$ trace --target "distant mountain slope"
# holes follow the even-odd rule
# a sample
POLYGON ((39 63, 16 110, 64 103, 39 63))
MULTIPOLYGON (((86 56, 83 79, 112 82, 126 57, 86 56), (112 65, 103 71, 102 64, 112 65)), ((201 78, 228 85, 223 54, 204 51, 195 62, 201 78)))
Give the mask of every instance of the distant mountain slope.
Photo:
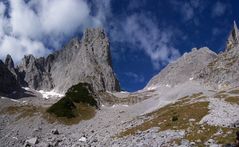
POLYGON ((225 51, 219 54, 218 55, 209 49, 205 47, 200 49, 192 49, 191 53, 186 53, 181 57, 177 60, 169 64, 157 75, 152 78, 144 89, 154 89, 155 87, 162 86, 171 87, 189 80, 194 80, 198 81, 203 84, 203 85, 221 89, 222 88, 226 88, 226 89, 235 87, 239 86, 239 44, 239 32, 235 21, 233 28, 229 35, 225 51))
POLYGON ((219 54, 217 58, 215 59, 205 67, 198 73, 198 75, 197 79, 201 80, 204 84, 212 86, 219 89, 224 88, 230 88, 239 86, 239 58, 239 32, 236 24, 234 21, 234 25, 232 30, 227 41, 227 45, 225 51, 219 54))
POLYGON ((199 71, 212 61, 217 57, 217 54, 205 47, 204 48, 196 49, 192 49, 191 53, 186 53, 181 57, 177 60, 173 62, 168 64, 160 73, 152 78, 147 85, 145 89, 160 86, 165 86, 169 87, 174 86, 180 83, 184 83, 185 81, 192 80, 195 76, 195 72, 199 71))

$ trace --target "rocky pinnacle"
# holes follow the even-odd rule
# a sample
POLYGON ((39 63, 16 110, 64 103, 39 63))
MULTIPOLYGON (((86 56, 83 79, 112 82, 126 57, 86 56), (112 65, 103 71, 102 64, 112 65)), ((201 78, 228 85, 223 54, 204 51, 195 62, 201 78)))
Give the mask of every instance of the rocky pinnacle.
POLYGON ((95 91, 119 91, 120 89, 119 83, 112 69, 112 64, 110 50, 110 44, 106 34, 103 29, 97 28, 95 29, 86 29, 81 40, 77 38, 73 38, 64 48, 55 52, 51 54, 47 57, 36 58, 32 55, 25 56, 22 61, 17 67, 22 86, 27 86, 34 89, 41 90, 45 90, 49 91, 54 89, 54 90, 62 93, 66 92, 68 88, 80 82, 84 82, 88 83, 92 85, 95 91))
POLYGON ((229 50, 236 47, 237 45, 238 47, 239 41, 239 33, 238 28, 235 20, 234 23, 233 28, 228 38, 227 43, 226 50, 229 50))

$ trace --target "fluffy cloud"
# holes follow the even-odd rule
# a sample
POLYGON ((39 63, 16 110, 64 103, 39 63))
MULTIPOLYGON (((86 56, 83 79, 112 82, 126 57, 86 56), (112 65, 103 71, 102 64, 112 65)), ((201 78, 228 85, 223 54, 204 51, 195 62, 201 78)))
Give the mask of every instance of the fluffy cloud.
MULTIPOLYGON (((123 18, 115 19, 111 12, 111 0, 101 0, 103 1, 93 0, 88 1, 82 0, 30 0, 26 2, 25 0, 7 0, 9 4, 8 8, 3 2, 0 2, 0 58, 4 58, 7 54, 11 54, 15 61, 19 61, 26 54, 32 54, 36 56, 44 56, 50 53, 52 49, 59 49, 62 45, 65 39, 72 37, 77 33, 82 32, 87 27, 91 27, 102 26, 107 29, 113 41, 126 42, 137 48, 141 49, 150 57, 155 68, 159 68, 163 64, 172 61, 180 55, 179 51, 173 47, 172 38, 174 32, 168 29, 160 28, 158 26, 150 17, 143 13, 130 15, 123 18)), ((190 19, 193 15, 189 13, 187 17, 190 19)))
MULTIPOLYGON (((129 16, 124 20, 120 20, 121 24, 122 25, 118 26, 116 30, 111 30, 112 35, 115 40, 115 41, 126 42, 127 42, 133 46, 132 48, 135 48, 143 50, 150 58, 155 69, 159 69, 162 64, 165 64, 174 60, 178 57, 180 56, 180 54, 178 50, 173 47, 172 36, 173 38, 174 32, 166 28, 160 29, 154 21, 147 16, 143 14, 134 14, 130 16, 129 16)), ((118 24, 120 24, 119 21, 118 24)))
POLYGON ((6 10, 6 6, 1 1, 0 4, 0 58, 4 58, 7 54, 11 54, 16 61, 20 60, 24 54, 32 54, 36 56, 43 56, 49 54, 50 50, 45 46, 49 46, 50 48, 57 49, 62 45, 63 40, 68 37, 72 37, 76 32, 80 32, 87 27, 102 26, 102 13, 94 17, 90 15, 91 10, 88 3, 83 0, 31 0, 27 2, 23 0, 9 0, 9 17, 5 16, 6 10))
POLYGON ((29 38, 21 37, 22 38, 17 38, 10 36, 4 36, 4 38, 2 40, 0 48, 1 48, 1 56, 5 54, 9 54, 13 56, 15 60, 16 59, 21 59, 24 55, 29 54, 34 54, 38 57, 47 54, 51 53, 50 52, 42 43, 42 42, 30 40, 29 38))

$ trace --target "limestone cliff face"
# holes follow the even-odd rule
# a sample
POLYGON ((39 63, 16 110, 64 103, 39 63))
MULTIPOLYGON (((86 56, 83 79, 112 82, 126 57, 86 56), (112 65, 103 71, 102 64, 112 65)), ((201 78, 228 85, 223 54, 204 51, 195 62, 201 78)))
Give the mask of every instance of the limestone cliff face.
POLYGON ((45 70, 45 63, 44 65, 45 60, 44 58, 40 58, 36 59, 33 55, 28 55, 23 57, 21 64, 20 63, 17 67, 18 75, 18 79, 20 79, 20 82, 22 86, 27 87, 38 90, 43 89, 48 90, 53 88, 53 84, 51 78, 50 73, 45 70))
POLYGON ((82 40, 74 39, 62 50, 54 54, 55 60, 51 68, 51 72, 53 80, 55 87, 55 89, 59 91, 63 91, 67 90, 71 86, 80 82, 87 82, 91 84, 96 91, 120 91, 119 83, 114 74, 112 67, 109 41, 105 33, 102 29, 87 29, 84 34, 82 40))
POLYGON ((92 84, 95 91, 119 91, 120 89, 119 83, 112 69, 112 64, 110 50, 110 46, 109 41, 103 29, 96 28, 98 29, 87 29, 84 34, 81 40, 75 38, 70 41, 62 50, 57 51, 45 58, 39 58, 37 59, 31 55, 23 57, 22 63, 18 65, 17 69, 22 80, 21 83, 34 89, 51 90, 53 89, 59 92, 66 92, 68 88, 80 82, 84 82, 92 84))
POLYGON ((217 57, 217 54, 205 47, 198 49, 194 48, 190 53, 186 53, 181 57, 177 60, 169 64, 157 75, 152 78, 147 85, 146 88, 157 86, 167 86, 171 87, 189 80, 191 80, 195 78, 195 73, 203 68, 217 57))
POLYGON ((239 32, 235 21, 233 27, 229 35, 227 42, 227 47, 226 45, 225 51, 219 54, 218 55, 207 48, 202 48, 198 50, 194 49, 189 53, 184 54, 184 55, 174 62, 165 67, 160 73, 152 78, 146 87, 146 89, 152 87, 163 85, 164 86, 173 86, 184 82, 188 80, 193 80, 197 81, 206 86, 212 87, 216 89, 226 89, 239 86, 239 44, 239 32))
POLYGON ((236 22, 234 20, 234 23, 232 31, 231 31, 227 41, 226 51, 228 51, 233 48, 237 48, 239 44, 239 33, 236 22))
POLYGON ((217 58, 216 58, 200 71, 198 75, 198 79, 202 81, 204 84, 212 86, 216 88, 223 89, 239 86, 239 58, 239 31, 238 31, 236 23, 234 21, 234 25, 231 32, 230 32, 225 51, 219 54, 217 58))

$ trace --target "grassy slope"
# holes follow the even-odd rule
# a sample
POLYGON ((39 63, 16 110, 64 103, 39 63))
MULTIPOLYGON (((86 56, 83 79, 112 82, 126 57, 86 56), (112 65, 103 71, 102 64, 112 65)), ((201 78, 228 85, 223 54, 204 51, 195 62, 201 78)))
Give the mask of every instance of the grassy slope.
MULTIPOLYGON (((149 116, 149 119, 137 126, 132 127, 125 130, 115 137, 125 137, 129 135, 133 135, 140 131, 145 131, 153 127, 159 127, 160 131, 169 130, 186 130, 186 134, 184 138, 190 141, 195 141, 200 140, 201 142, 196 144, 199 146, 204 146, 203 142, 205 142, 211 138, 215 139, 219 144, 234 143, 235 141, 235 132, 238 130, 235 128, 229 128, 216 126, 212 126, 205 124, 199 124, 199 122, 203 117, 209 113, 209 109, 208 108, 209 102, 203 99, 208 98, 202 94, 204 93, 197 93, 190 96, 186 96, 182 98, 177 102, 173 104, 168 105, 147 115, 149 116), (220 129, 224 133, 220 136, 215 135, 220 129), (202 101, 193 101, 195 100, 204 100, 202 101)), ((182 139, 171 140, 179 145, 182 139)))

